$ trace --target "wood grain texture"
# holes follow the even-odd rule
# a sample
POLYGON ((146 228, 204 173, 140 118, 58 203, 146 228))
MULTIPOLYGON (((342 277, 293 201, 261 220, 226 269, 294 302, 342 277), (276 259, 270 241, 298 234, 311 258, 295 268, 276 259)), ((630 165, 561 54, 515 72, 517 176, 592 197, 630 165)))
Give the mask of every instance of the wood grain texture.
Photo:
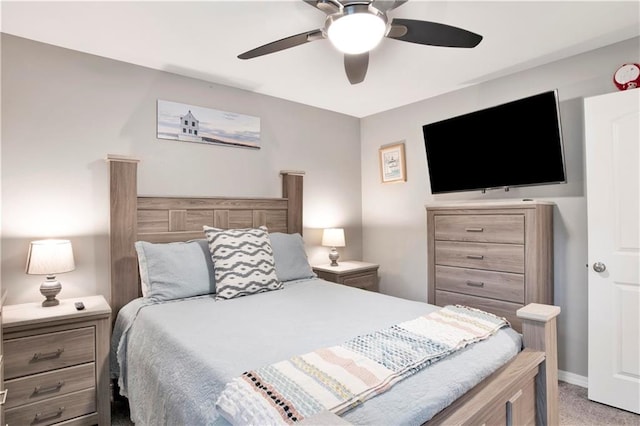
MULTIPOLYGON (((6 357, 16 359, 7 369, 8 376, 14 379, 6 381, 16 396, 30 389, 32 394, 29 400, 23 400, 18 397, 19 401, 12 409, 12 420, 21 421, 34 416, 33 407, 39 407, 39 413, 47 414, 46 409, 53 405, 67 401, 66 396, 75 395, 66 410, 58 416, 53 416, 51 422, 73 417, 68 424, 75 425, 110 425, 109 358, 111 319, 111 310, 103 296, 89 296, 81 299, 61 299, 60 305, 44 309, 38 303, 5 306, 3 329, 3 342, 6 357), (72 303, 82 299, 86 308, 78 312, 72 303), (34 392, 35 386, 42 386, 42 393, 34 392), (40 353, 39 361, 32 360, 35 353, 40 353), (64 383, 58 389, 56 385, 61 379, 64 383), (57 356, 56 351, 61 348, 65 349, 57 356)), ((36 424, 48 424, 44 420, 36 424)))
POLYGON ((436 298, 441 306, 461 304, 474 307, 494 314, 505 318, 516 331, 522 332, 522 321, 517 317, 516 312, 523 305, 494 299, 481 297, 458 293, 436 290, 436 298))
MULTIPOLYGON (((545 356, 544 352, 525 349, 506 365, 502 367, 435 416, 426 424, 430 426, 435 425, 480 425, 484 423, 494 425, 507 423, 499 421, 506 418, 506 403, 525 388, 534 382, 539 366, 544 360, 545 356)), ((523 398, 531 398, 528 403, 523 402, 523 406, 534 404, 534 396, 523 393, 523 398)))
POLYGON ((5 407, 8 409, 17 406, 38 401, 60 395, 88 388, 94 388, 96 385, 95 374, 95 363, 88 363, 28 376, 7 380, 6 385, 10 390, 7 396, 5 407))
POLYGON ((303 218, 303 175, 298 172, 286 172, 281 172, 282 178, 282 188, 283 198, 286 198, 288 202, 288 210, 287 219, 288 227, 287 232, 292 234, 295 233, 302 235, 303 231, 302 216, 303 218))
POLYGON ((365 289, 371 291, 378 292, 378 277, 377 272, 351 274, 347 276, 341 277, 341 284, 357 288, 365 289))
MULTIPOLYGON (((477 307, 507 318, 516 330, 522 330, 525 350, 500 371, 513 378, 503 382, 496 377, 496 373, 456 401, 427 424, 527 424, 558 425, 558 382, 556 322, 555 316, 560 312, 557 306, 549 306, 553 301, 553 202, 491 202, 485 203, 438 205, 427 206, 427 225, 428 299, 430 303, 439 304, 459 303, 477 307), (462 242, 461 248, 468 248, 465 244, 468 238, 483 243, 505 243, 504 235, 513 235, 520 219, 524 223, 522 244, 524 251, 523 287, 525 307, 513 302, 511 297, 498 297, 495 293, 485 294, 464 290, 451 283, 451 274, 437 274, 437 244, 457 240, 462 242), (440 240, 436 237, 437 219, 447 216, 445 222, 448 227, 456 225, 458 229, 445 231, 440 240), (505 219, 505 226, 510 230, 503 233, 494 228, 488 228, 487 220, 491 227, 499 226, 498 221, 488 220, 490 216, 505 219), (459 229, 462 223, 466 227, 474 227, 471 237, 459 229), (484 233, 485 229, 492 229, 493 240, 477 235, 484 233), (498 400, 492 400, 494 392, 504 392, 498 400), (449 291, 441 291, 439 277, 445 277, 442 289, 449 291), (485 395, 485 391, 499 383, 502 384, 485 395), (529 364, 531 356, 536 357, 535 366, 529 364)), ((482 272, 474 277, 474 271, 481 271, 462 262, 450 268, 458 268, 465 279, 481 281, 486 278, 482 272)), ((449 256, 460 260, 462 254, 449 256)), ((520 243, 517 238, 508 244, 520 243)))
POLYGON ((525 261, 528 266, 525 277, 525 303, 539 303, 553 305, 554 299, 553 283, 554 278, 553 273, 553 205, 542 205, 534 210, 528 210, 525 215, 527 230, 528 241, 525 247, 525 261))
POLYGON ((266 226, 270 232, 302 233, 303 172, 289 171, 281 172, 283 183, 283 198, 255 197, 194 197, 138 196, 136 174, 137 161, 116 157, 110 158, 111 258, 111 302, 114 320, 122 306, 141 295, 135 242, 140 240, 155 243, 178 242, 204 238, 203 225, 226 229, 266 226))
MULTIPOLYGON (((514 312, 525 303, 553 303, 553 203, 541 201, 499 201, 497 202, 437 204, 427 206, 427 234, 428 302, 442 306, 445 300, 452 301, 454 293, 468 296, 466 301, 481 309, 495 307, 495 313, 508 318, 516 330, 520 331, 521 322, 514 312), (509 273, 499 278, 498 284, 488 279, 490 273, 509 273), (507 312, 503 309, 512 305, 513 311, 507 312), (437 294, 442 294, 446 299, 438 300, 437 294), (444 289, 447 293, 436 293, 444 289)), ((458 301, 463 297, 455 296, 458 301)))
POLYGON ((288 201, 281 198, 258 198, 240 197, 236 198, 230 197, 152 197, 140 196, 138 199, 138 209, 143 210, 219 210, 252 210, 257 209, 266 210, 270 209, 281 210, 286 210, 288 205, 288 201))
POLYGON ((6 410, 6 418, 7 424, 14 425, 46 425, 64 421, 76 417, 96 412, 95 388, 91 388, 80 391, 67 394, 36 403, 10 409, 6 410))
POLYGON ((5 378, 9 379, 56 369, 87 362, 95 361, 95 336, 93 327, 85 327, 71 330, 12 339, 8 338, 3 342, 5 363, 5 378))
POLYGON ((525 347, 546 352, 545 360, 541 367, 541 371, 536 380, 537 389, 545 389, 544 393, 537 393, 536 413, 539 424, 544 425, 559 425, 558 388, 557 343, 557 327, 556 318, 560 311, 559 307, 539 304, 532 304, 520 309, 518 313, 523 323, 523 338, 525 347), (539 321, 534 318, 544 319, 539 321))
POLYGON ((159 242, 186 241, 190 239, 204 238, 203 226, 212 226, 225 229, 234 228, 253 228, 266 225, 270 232, 287 232, 287 210, 263 209, 263 204, 259 203, 252 207, 244 205, 242 209, 194 210, 174 209, 172 205, 164 205, 162 210, 143 210, 139 208, 137 214, 138 221, 137 226, 138 231, 136 240, 158 243, 159 242))
POLYGON ((522 304, 524 303, 524 278, 523 274, 479 270, 436 265, 435 269, 436 283, 436 289, 507 301, 522 304))
POLYGON ((169 226, 168 228, 169 232, 177 232, 186 231, 187 226, 187 210, 169 210, 169 226))
POLYGON ((347 272, 338 272, 328 271, 325 269, 318 269, 314 267, 314 271, 319 278, 332 282, 376 292, 378 291, 378 266, 376 265, 364 270, 363 269, 347 272))
POLYGON ((427 208, 427 265, 428 270, 427 277, 427 302, 436 305, 436 290, 437 286, 435 265, 435 219, 436 211, 433 209, 427 208))
POLYGON ((340 261, 337 267, 329 264, 313 266, 313 270, 319 278, 332 282, 376 292, 379 290, 378 285, 378 273, 379 265, 377 264, 359 261, 340 261))
POLYGON ((134 246, 137 232, 137 162, 114 160, 110 160, 110 261, 111 283, 118 283, 118 286, 111 285, 111 298, 110 302, 114 312, 118 312, 122 306, 139 295, 137 258, 134 246))
POLYGON ((525 265, 524 246, 512 244, 502 244, 449 241, 435 241, 435 261, 437 265, 451 266, 484 270, 518 273, 524 273, 525 265))
POLYGON ((96 387, 96 400, 98 415, 98 425, 111 425, 111 409, 110 378, 110 363, 109 363, 111 335, 111 323, 110 318, 94 319, 96 338, 96 359, 95 363, 96 369, 95 373, 97 382, 96 387))
POLYGON ((470 241, 475 242, 488 242, 518 244, 524 244, 524 217, 518 214, 514 215, 476 215, 441 215, 436 217, 435 232, 435 236, 436 240, 470 241))

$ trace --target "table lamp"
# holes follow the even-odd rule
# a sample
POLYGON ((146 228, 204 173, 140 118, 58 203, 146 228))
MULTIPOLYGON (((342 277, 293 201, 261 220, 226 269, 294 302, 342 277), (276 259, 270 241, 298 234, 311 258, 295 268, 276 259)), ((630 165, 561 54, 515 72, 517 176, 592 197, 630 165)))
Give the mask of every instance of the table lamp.
POLYGON ((336 247, 345 247, 345 243, 344 228, 329 228, 323 230, 322 246, 327 246, 332 248, 329 254, 329 258, 331 262, 330 266, 338 266, 337 260, 339 259, 339 254, 336 247))
POLYGON ((75 266, 71 242, 68 240, 51 239, 47 240, 31 241, 26 266, 26 273, 32 275, 46 275, 46 280, 41 283, 40 290, 41 294, 47 298, 42 303, 43 307, 55 306, 59 304, 59 300, 55 297, 61 290, 61 283, 55 279, 55 275, 62 273, 73 271, 75 266))

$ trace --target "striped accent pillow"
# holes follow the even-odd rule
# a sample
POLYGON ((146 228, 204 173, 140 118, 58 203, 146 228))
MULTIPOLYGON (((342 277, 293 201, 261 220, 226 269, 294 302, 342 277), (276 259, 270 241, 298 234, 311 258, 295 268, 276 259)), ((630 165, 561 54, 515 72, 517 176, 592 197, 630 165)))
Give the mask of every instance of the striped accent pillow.
POLYGON ((236 229, 221 229, 204 226, 204 232, 208 242, 213 262, 217 288, 216 299, 229 299, 268 291, 281 289, 282 285, 276 274, 274 258, 267 228, 263 226, 258 228, 236 229))

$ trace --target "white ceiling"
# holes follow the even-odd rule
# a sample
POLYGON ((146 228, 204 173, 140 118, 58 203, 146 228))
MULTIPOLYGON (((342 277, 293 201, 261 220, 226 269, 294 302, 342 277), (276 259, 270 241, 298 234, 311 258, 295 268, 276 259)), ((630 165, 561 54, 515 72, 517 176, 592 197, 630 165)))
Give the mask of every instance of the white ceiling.
POLYGON ((424 46, 386 38, 371 54, 368 73, 365 82, 351 86, 345 75, 341 56, 326 39, 250 60, 237 60, 238 54, 268 42, 323 26, 325 14, 299 0, 277 1, 233 1, 189 2, 113 1, 98 2, 88 1, 57 2, 1 1, 2 32, 55 45, 294 101, 358 117, 367 116, 521 70, 553 61, 640 35, 640 1, 538 1, 534 2, 514 1, 434 1, 412 0, 389 13, 389 17, 429 20, 463 28, 484 35, 483 41, 474 50, 424 46))

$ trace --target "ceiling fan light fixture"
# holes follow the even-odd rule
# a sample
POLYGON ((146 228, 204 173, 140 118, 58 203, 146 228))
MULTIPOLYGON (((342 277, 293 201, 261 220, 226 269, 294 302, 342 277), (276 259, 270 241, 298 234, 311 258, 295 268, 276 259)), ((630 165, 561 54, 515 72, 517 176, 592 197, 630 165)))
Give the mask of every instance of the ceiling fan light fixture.
POLYGON ((384 36, 386 31, 386 22, 380 14, 366 13, 357 13, 345 14, 331 21, 327 29, 328 38, 337 49, 346 54, 358 54, 370 51, 378 45, 384 36))

